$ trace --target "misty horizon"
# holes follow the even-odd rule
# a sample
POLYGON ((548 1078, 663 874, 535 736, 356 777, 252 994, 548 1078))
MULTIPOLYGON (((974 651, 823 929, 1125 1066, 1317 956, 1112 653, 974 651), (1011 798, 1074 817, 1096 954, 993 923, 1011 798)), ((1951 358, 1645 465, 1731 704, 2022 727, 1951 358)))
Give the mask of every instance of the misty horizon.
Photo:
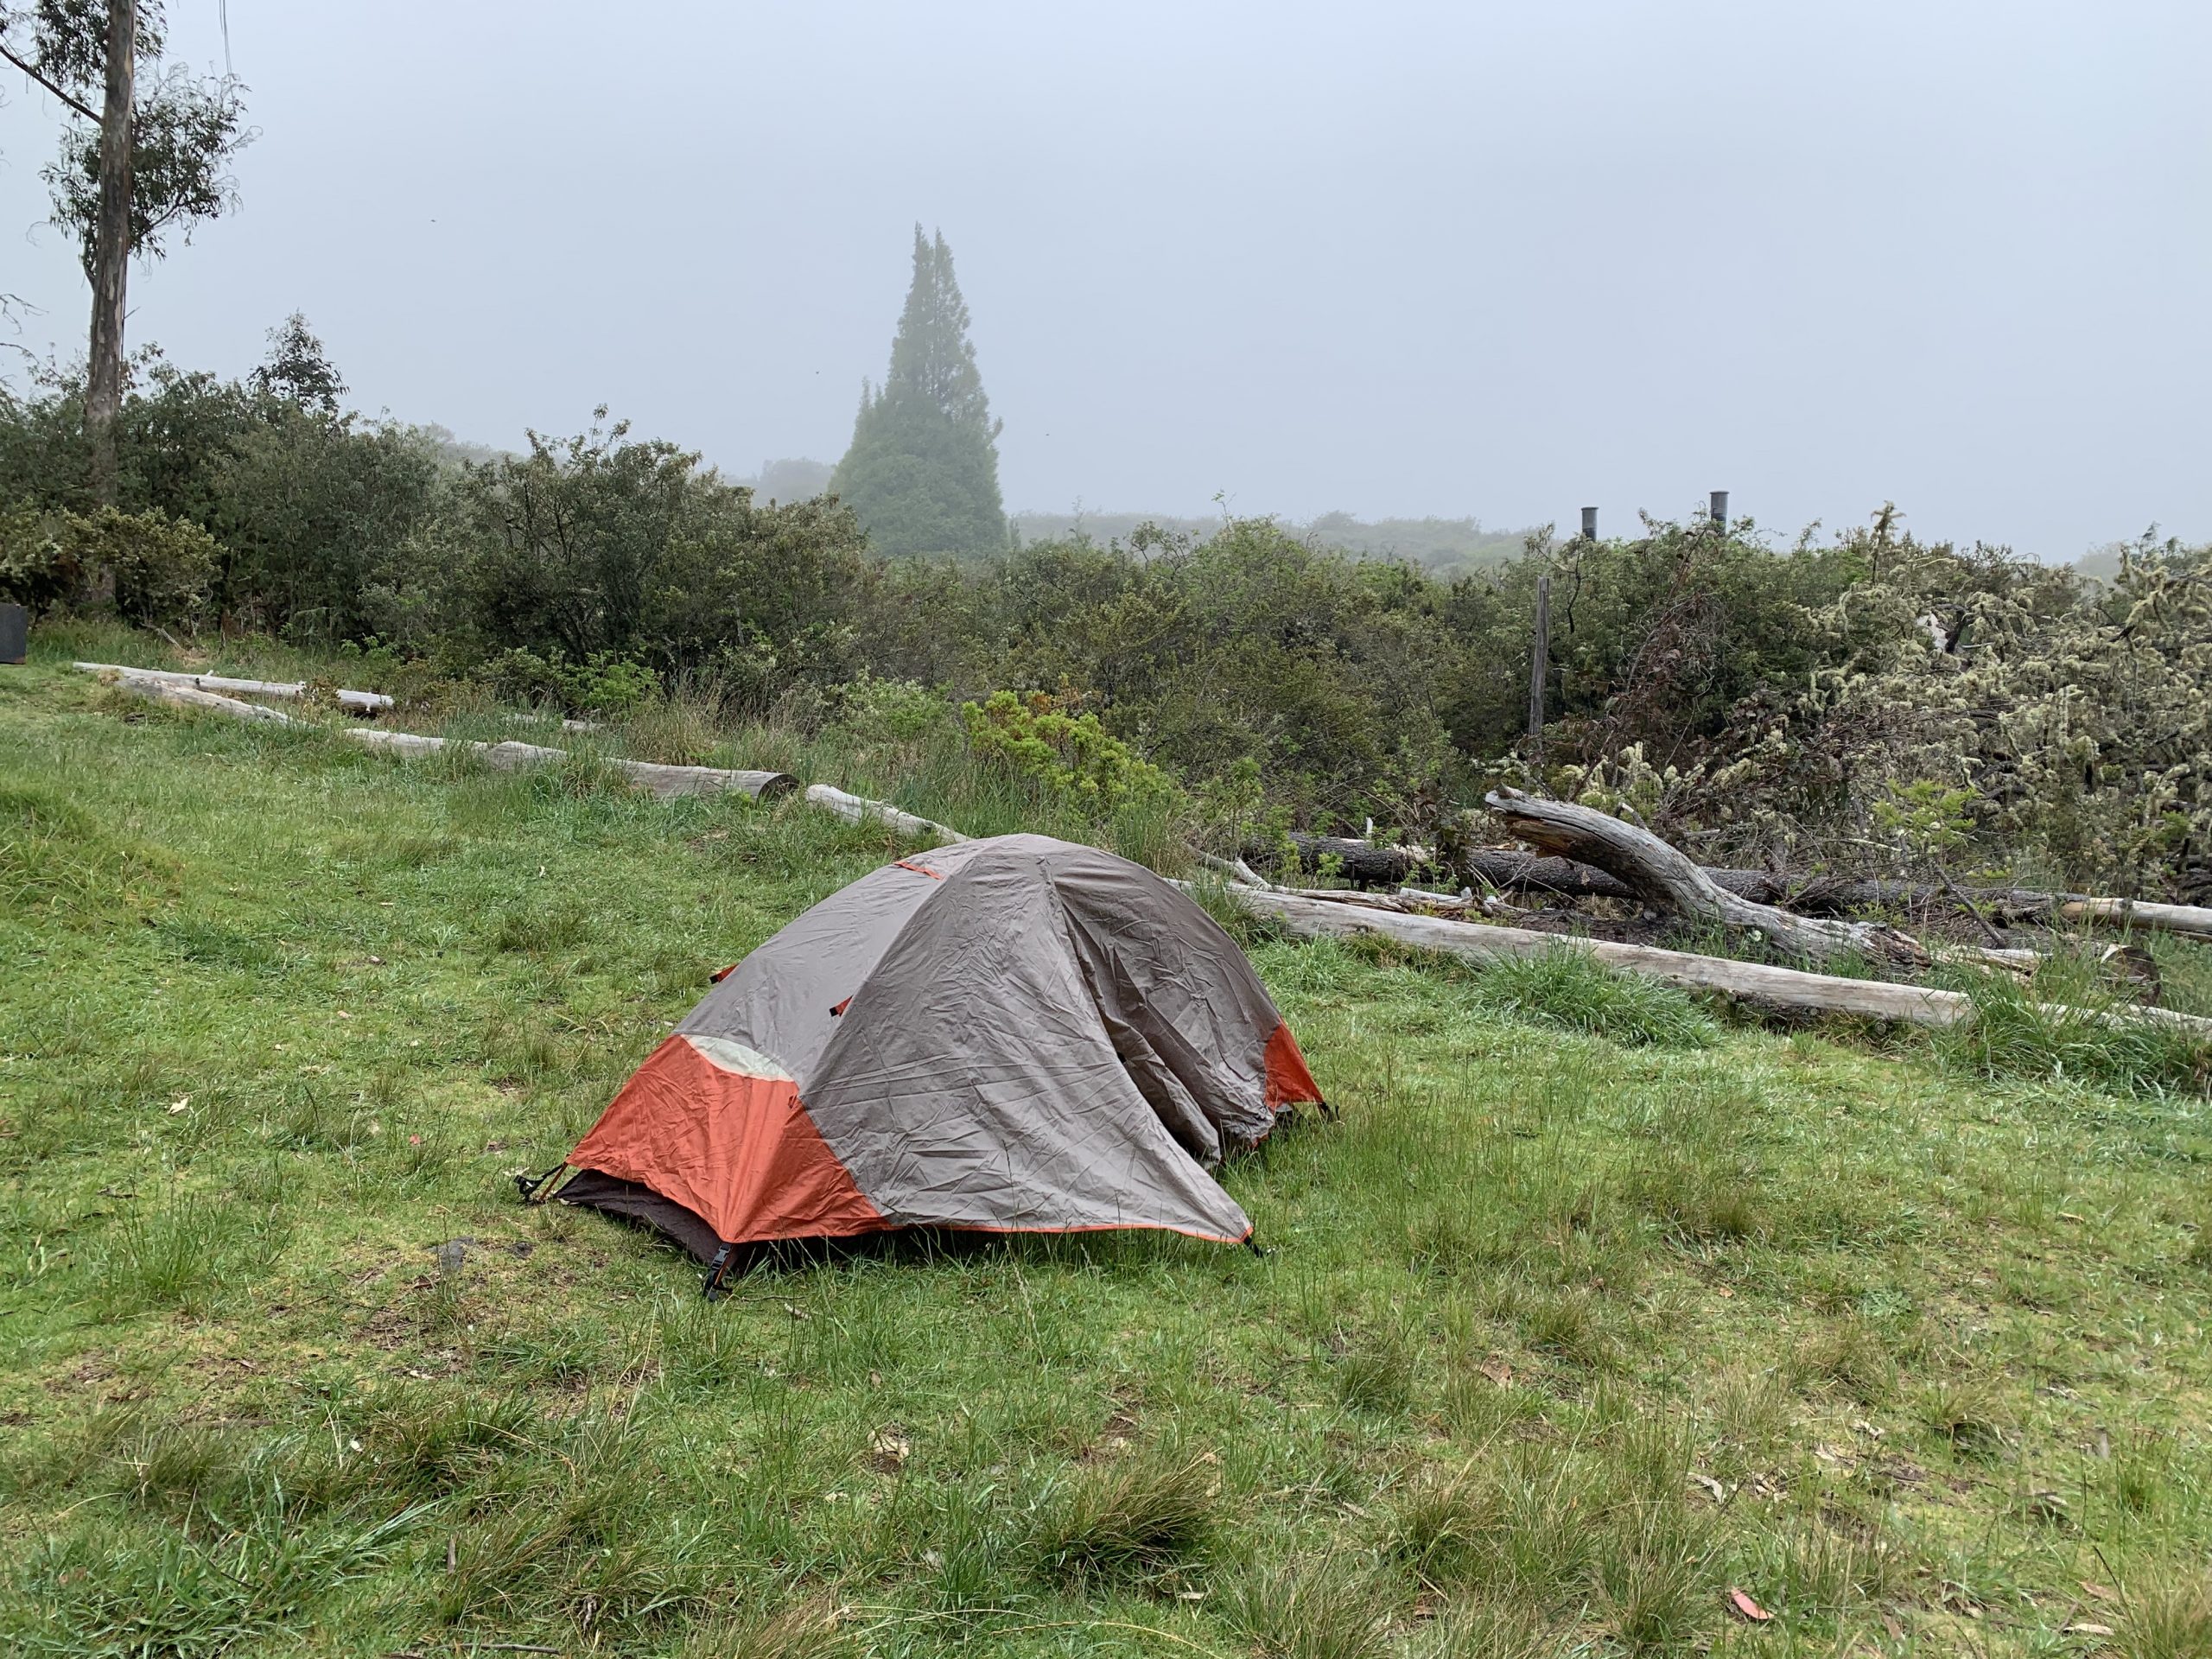
MULTIPOLYGON (((1009 510, 1021 515, 1279 516, 1571 525, 1592 504, 1606 534, 1695 513, 1714 487, 1777 537, 1857 524, 1890 499, 1917 533, 2069 559, 2145 529, 2212 539, 2201 386, 2211 365, 2212 114, 2190 85, 2212 46, 2212 14, 2172 3, 2099 9, 1871 6, 1833 20, 1718 3, 1543 14, 1408 5, 1354 17, 1311 8, 1030 11, 979 3, 942 16, 830 5, 793 15, 667 5, 616 31, 582 8, 475 10, 231 3, 171 7, 171 59, 237 69, 258 136, 236 166, 242 207, 132 277, 131 346, 159 343, 180 365, 240 373, 286 313, 305 312, 365 407, 497 448, 587 426, 597 404, 743 477, 770 458, 842 454, 863 380, 882 376, 916 220, 946 234, 969 303, 1009 510)), ((79 356, 87 296, 73 247, 42 221, 55 111, 15 77, 0 111, 0 219, 20 234, 0 283, 30 306, 14 340, 38 355, 79 356)))

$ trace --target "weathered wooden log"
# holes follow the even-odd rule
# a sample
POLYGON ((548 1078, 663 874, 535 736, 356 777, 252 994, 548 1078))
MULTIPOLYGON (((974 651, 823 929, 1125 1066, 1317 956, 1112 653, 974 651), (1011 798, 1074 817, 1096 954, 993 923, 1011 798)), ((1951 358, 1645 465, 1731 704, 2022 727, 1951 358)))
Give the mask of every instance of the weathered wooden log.
POLYGON ((2058 897, 2053 910, 2059 919, 2082 923, 2112 925, 2161 931, 2202 938, 2212 938, 2212 907, 2173 905, 2075 895, 2058 897))
POLYGON ((1538 892, 1564 898, 1593 898, 1637 902, 1634 891, 1605 872, 1571 860, 1528 852, 1474 848, 1460 854, 1453 862, 1453 872, 1470 883, 1510 891, 1538 892))
MULTIPOLYGON (((1840 1014, 1937 1027, 1958 1025, 1974 1017, 1974 1003, 1967 994, 1883 981, 1855 979, 1644 946, 1573 939, 1535 931, 1393 912, 1370 905, 1319 899, 1284 891, 1230 888, 1233 900, 1255 916, 1273 919, 1294 936, 1306 938, 1377 937, 1478 962, 1578 950, 1611 968, 1760 1007, 1840 1014)), ((2123 1011, 2086 1010, 2046 1005, 2046 1012, 2120 1027, 2139 1021, 2171 1026, 2201 1041, 2212 1042, 2212 1020, 2150 1007, 2123 1011)))
POLYGON ((1202 867, 1211 870, 1230 882, 1255 887, 1268 887, 1274 885, 1260 877, 1243 858, 1226 860, 1197 849, 1191 849, 1191 855, 1202 867))
POLYGON ((737 791, 762 801, 778 799, 798 790, 799 780, 791 774, 773 770, 747 770, 678 766, 626 760, 610 762, 633 782, 660 798, 737 791))
POLYGON ((149 701, 220 713, 254 721, 286 726, 305 725, 281 710, 181 683, 108 671, 100 675, 104 682, 149 701))
MULTIPOLYGON (((269 697, 282 701, 298 701, 307 695, 305 682, 270 682, 254 679, 80 662, 73 665, 80 671, 181 685, 209 692, 269 697)), ((386 695, 364 690, 340 689, 334 693, 340 707, 352 713, 371 715, 393 707, 393 700, 386 695)))
POLYGON ((1501 788, 1484 798, 1490 810, 1511 833, 1541 851, 1571 858, 1606 871, 1654 908, 1684 918, 1759 934, 1780 950, 1811 961, 1831 961, 1846 956, 1922 967, 1929 961, 1926 950, 1910 936, 1882 924, 1808 918, 1741 897, 1716 884, 1689 858, 1651 832, 1588 806, 1531 797, 1516 789, 1501 788))
MULTIPOLYGON (((308 729, 334 729, 339 736, 389 753, 419 758, 456 747, 474 754, 496 769, 512 771, 566 762, 570 751, 511 741, 494 743, 451 741, 434 736, 349 726, 321 728, 278 709, 200 689, 177 677, 160 677, 130 671, 94 670, 114 684, 149 699, 225 714, 240 718, 308 729)), ((769 801, 796 791, 799 780, 782 772, 671 766, 611 757, 604 764, 659 798, 732 791, 769 801)))
POLYGON ((1290 893, 1238 888, 1231 896, 1255 915, 1273 918, 1294 935, 1310 938, 1374 935, 1476 961, 1525 957, 1569 949, 1582 950, 1608 966, 1692 989, 1711 991, 1777 1007, 1847 1014, 1927 1026, 1948 1026, 1971 1016, 1972 1001, 1962 994, 1880 981, 1853 979, 1639 945, 1567 939, 1555 934, 1426 916, 1407 915, 1290 893))
POLYGON ((945 842, 958 842, 972 839, 948 826, 906 812, 890 804, 851 794, 823 783, 806 787, 804 797, 808 803, 855 824, 881 824, 905 835, 917 836, 933 836, 945 842))
MULTIPOLYGON (((1423 848, 1378 845, 1365 841, 1293 832, 1286 839, 1297 854, 1297 868, 1314 873, 1321 869, 1324 858, 1335 858, 1341 875, 1362 888, 1399 885, 1415 871, 1428 867, 1432 855, 1423 848)), ((1247 859, 1271 863, 1287 862, 1282 844, 1253 842, 1243 849, 1247 859)))

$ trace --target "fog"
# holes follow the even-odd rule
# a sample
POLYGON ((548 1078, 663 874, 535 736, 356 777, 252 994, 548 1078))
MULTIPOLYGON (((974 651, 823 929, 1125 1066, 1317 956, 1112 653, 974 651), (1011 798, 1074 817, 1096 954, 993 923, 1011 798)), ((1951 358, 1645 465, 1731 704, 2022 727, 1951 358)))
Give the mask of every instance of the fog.
MULTIPOLYGON (((134 279, 132 336, 190 365, 241 372, 285 312, 305 311, 364 405, 499 446, 586 425, 596 404, 745 474, 771 458, 841 454, 863 378, 883 372, 916 220, 945 232, 969 304, 1011 509, 1476 517, 1494 526, 1688 513, 1715 486, 1770 530, 1853 521, 1893 498, 1920 534, 1981 537, 2060 558, 2158 523, 2191 539, 2212 538, 2212 6, 2173 3, 1554 4, 628 4, 227 0, 228 52, 261 134, 237 167, 242 208, 134 279)), ((80 353, 87 295, 71 245, 41 220, 52 104, 7 70, 0 128, 0 286, 33 305, 16 339, 38 351, 80 353)), ((219 0, 170 0, 173 56, 222 66, 219 0)))

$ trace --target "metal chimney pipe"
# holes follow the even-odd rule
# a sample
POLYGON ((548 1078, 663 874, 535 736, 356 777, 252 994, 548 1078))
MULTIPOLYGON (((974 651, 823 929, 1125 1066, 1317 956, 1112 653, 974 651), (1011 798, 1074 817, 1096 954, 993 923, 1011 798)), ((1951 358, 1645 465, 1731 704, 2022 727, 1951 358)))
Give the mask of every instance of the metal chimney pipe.
POLYGON ((1726 532, 1728 522, 1729 492, 1726 490, 1713 490, 1710 496, 1710 518, 1716 531, 1726 532))
POLYGON ((1581 537, 1586 541, 1594 541, 1597 537, 1598 509, 1593 506, 1586 506, 1581 509, 1581 537))

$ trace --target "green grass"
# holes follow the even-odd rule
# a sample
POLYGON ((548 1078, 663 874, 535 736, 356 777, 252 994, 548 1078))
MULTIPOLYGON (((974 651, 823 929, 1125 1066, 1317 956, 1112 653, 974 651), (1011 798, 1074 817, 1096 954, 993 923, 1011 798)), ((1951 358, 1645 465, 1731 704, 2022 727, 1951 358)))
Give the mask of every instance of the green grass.
MULTIPOLYGON (((470 1653, 505 1642, 601 1655, 1039 1654, 1382 1656, 1737 1652, 2202 1655, 2212 1640, 2212 1449, 2206 1446, 2212 1145, 2202 1090, 2005 1035, 1980 1052, 1735 1024, 1564 958, 1481 975, 1388 950, 1250 938, 1339 1117, 1302 1123, 1226 1174, 1268 1255, 1144 1236, 1014 1240, 949 1252, 918 1243, 752 1275, 709 1307, 691 1260, 599 1216, 518 1205, 508 1175, 556 1161, 719 967, 901 846, 791 804, 635 798, 586 766, 521 777, 391 760, 324 737, 154 711, 38 664, 0 679, 0 1651, 60 1655, 470 1653), (1777 1614, 1756 1629, 1724 1609, 1732 1586, 1777 1614)), ((2169 984, 2205 982, 2201 953, 2159 947, 2169 984)))

